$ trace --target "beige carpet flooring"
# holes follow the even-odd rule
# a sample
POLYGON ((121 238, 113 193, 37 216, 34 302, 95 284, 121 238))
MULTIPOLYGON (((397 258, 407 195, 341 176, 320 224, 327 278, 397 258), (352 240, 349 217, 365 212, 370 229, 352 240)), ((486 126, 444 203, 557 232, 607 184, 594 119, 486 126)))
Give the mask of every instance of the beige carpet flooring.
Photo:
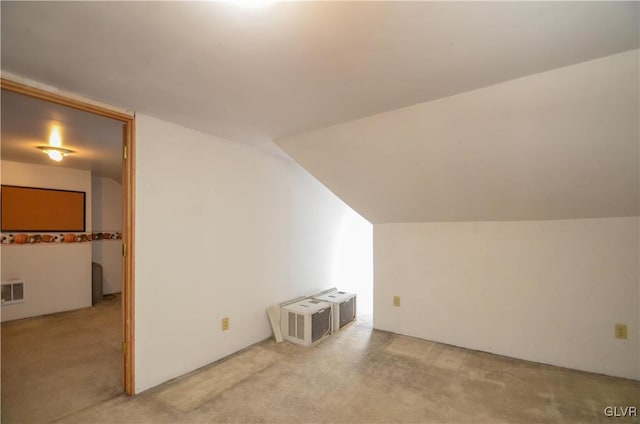
MULTIPOLYGON (((639 422, 638 418, 607 418, 604 413, 605 406, 640 406, 640 382, 581 372, 488 354, 374 330, 365 318, 311 349, 284 342, 279 344, 269 340, 134 397, 118 395, 119 374, 114 375, 111 396, 80 396, 82 400, 72 399, 81 391, 91 392, 92 373, 72 383, 78 387, 72 390, 70 381, 64 384, 61 375, 84 371, 76 361, 66 362, 63 355, 56 367, 58 374, 23 384, 24 398, 15 392, 5 400, 5 348, 3 342, 3 422, 27 422, 23 418, 44 419, 46 414, 29 411, 41 409, 40 403, 48 392, 63 404, 47 417, 63 423, 425 423, 542 423, 639 422), (8 409, 9 420, 5 421, 5 403, 8 409)), ((85 326, 89 311, 77 311, 59 319, 70 335, 85 326), (79 319, 72 325, 71 314, 79 319)), ((22 372, 32 375, 29 364, 50 361, 45 353, 27 362, 13 372, 14 381, 22 372)), ((3 326, 3 338, 12 325, 3 326)), ((60 340, 60 335, 44 337, 60 340)))
POLYGON ((1 423, 36 423, 49 422, 75 411, 79 411, 122 393, 121 331, 120 296, 113 299, 102 301, 94 307, 3 323, 1 327, 1 423))

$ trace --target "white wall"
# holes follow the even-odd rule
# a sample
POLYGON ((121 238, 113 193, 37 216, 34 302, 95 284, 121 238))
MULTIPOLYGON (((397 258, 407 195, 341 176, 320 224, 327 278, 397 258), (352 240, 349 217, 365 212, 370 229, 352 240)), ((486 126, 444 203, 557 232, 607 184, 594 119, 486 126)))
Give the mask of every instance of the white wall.
POLYGON ((545 363, 616 376, 640 379, 640 336, 639 217, 546 221, 392 224, 374 225, 375 301, 375 328, 464 347, 545 363), (614 339, 614 323, 627 323, 629 340, 614 339), (401 295, 401 307, 392 307, 393 295, 401 295))
POLYGON ((356 212, 349 208, 343 215, 339 229, 334 261, 333 276, 334 285, 340 290, 357 294, 357 315, 371 317, 373 313, 373 226, 356 212))
POLYGON ((256 150, 153 118, 138 113, 136 121, 136 259, 135 332, 136 392, 142 391, 230 354, 271 335, 265 310, 270 305, 332 286, 336 241, 346 205, 292 161, 260 153, 256 150), (221 318, 230 316, 230 331, 221 332, 221 318))
MULTIPOLYGON (((54 244, 20 245, 0 245, 2 261, 1 277, 2 281, 10 279, 24 279, 26 302, 1 307, 3 322, 11 320, 91 306, 91 243, 56 243, 54 244)), ((2 160, 2 184, 82 191, 86 192, 86 232, 90 232, 92 227, 91 214, 91 176, 89 171, 69 169, 53 166, 35 165, 2 160)))
MULTIPOLYGON (((97 177, 92 177, 92 214, 93 232, 121 232, 123 211, 122 200, 122 185, 109 178, 97 177)), ((92 241, 92 260, 103 266, 103 293, 105 294, 121 292, 122 282, 122 240, 112 239, 103 239, 92 241)))
MULTIPOLYGON (((371 315, 373 311, 372 299, 373 291, 373 226, 353 210, 337 198, 299 166, 295 165, 292 182, 291 247, 290 258, 292 290, 298 290, 298 282, 319 276, 318 287, 325 288, 336 287, 340 290, 358 294, 357 313, 363 315, 371 315)), ((301 295, 308 294, 303 291, 301 295)))

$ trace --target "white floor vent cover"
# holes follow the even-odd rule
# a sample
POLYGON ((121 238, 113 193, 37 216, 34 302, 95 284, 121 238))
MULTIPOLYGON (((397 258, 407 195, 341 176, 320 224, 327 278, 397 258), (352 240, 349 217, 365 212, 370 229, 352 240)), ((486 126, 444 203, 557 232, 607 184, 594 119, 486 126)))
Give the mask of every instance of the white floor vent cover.
POLYGON ((1 305, 7 305, 24 302, 25 300, 25 285, 23 280, 12 280, 8 281, 2 282, 1 289, 1 305))

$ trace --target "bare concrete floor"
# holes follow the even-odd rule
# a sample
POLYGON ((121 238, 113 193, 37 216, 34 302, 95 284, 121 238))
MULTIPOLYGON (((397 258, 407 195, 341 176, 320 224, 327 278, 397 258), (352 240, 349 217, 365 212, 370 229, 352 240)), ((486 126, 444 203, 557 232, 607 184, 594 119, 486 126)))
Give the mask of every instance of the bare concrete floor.
POLYGON ((94 307, 44 316, 2 323, 1 370, 1 417, 3 423, 32 423, 49 422, 75 411, 79 411, 122 393, 121 320, 120 297, 103 301, 94 307))
POLYGON ((262 342, 230 357, 134 397, 117 395, 57 419, 63 423, 202 423, 206 422, 267 423, 333 422, 350 423, 432 422, 531 423, 638 422, 638 418, 608 418, 603 414, 606 406, 640 406, 640 382, 597 375, 477 352, 374 330, 368 320, 363 320, 310 349, 287 343, 262 342))

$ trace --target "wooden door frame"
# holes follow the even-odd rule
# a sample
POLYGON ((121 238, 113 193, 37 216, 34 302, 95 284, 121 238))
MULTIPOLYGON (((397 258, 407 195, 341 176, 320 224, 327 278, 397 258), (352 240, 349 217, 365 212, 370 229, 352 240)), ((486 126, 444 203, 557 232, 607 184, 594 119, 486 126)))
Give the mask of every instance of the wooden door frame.
POLYGON ((134 329, 135 315, 134 292, 135 212, 135 114, 121 111, 87 101, 10 80, 3 77, 0 85, 1 89, 21 94, 123 122, 124 126, 123 133, 123 227, 122 231, 124 264, 123 269, 122 297, 123 363, 123 384, 125 392, 132 396, 135 392, 134 345, 135 338, 134 329))

